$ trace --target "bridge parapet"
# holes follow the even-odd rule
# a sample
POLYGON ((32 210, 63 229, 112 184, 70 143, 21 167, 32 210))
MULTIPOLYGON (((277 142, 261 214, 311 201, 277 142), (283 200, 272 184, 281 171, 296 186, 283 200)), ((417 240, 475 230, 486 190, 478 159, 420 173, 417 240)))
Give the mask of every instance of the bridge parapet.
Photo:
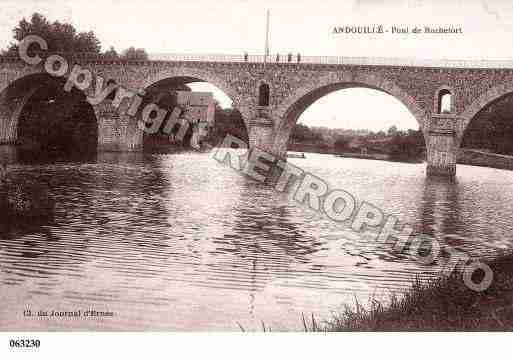
MULTIPOLYGON (((173 63, 184 62, 219 63, 286 64, 335 65, 374 66, 402 67, 481 69, 513 69, 513 60, 507 60, 433 59, 426 59, 391 57, 359 57, 337 56, 306 56, 299 54, 294 54, 290 57, 286 54, 276 54, 267 56, 258 54, 247 55, 243 54, 197 54, 163 53, 149 54, 149 59, 128 59, 107 57, 101 54, 84 52, 76 53, 56 53, 36 52, 43 58, 49 55, 58 55, 75 62, 114 63, 150 63, 169 62, 173 63)), ((0 62, 22 62, 18 55, 0 55, 0 62)))
POLYGON ((294 54, 290 57, 286 54, 276 54, 267 56, 263 55, 246 55, 242 54, 238 55, 212 54, 180 54, 169 53, 165 54, 149 54, 150 60, 163 61, 180 62, 184 61, 203 62, 228 62, 271 63, 310 64, 372 66, 416 67, 447 68, 480 68, 513 69, 513 60, 495 60, 445 59, 426 59, 391 57, 359 57, 337 56, 305 56, 301 54, 294 54))

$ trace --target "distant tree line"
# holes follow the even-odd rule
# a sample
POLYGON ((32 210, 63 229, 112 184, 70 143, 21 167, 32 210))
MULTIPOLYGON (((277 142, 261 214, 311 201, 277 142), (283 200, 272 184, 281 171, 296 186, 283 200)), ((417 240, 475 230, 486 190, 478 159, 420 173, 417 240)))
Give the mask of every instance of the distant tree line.
POLYGON ((391 157, 391 159, 408 161, 411 160, 417 160, 424 159, 426 148, 423 132, 419 130, 409 130, 407 131, 399 131, 393 135, 388 144, 388 153, 391 157))
POLYGON ((291 140, 295 142, 310 143, 319 143, 325 141, 325 137, 321 131, 316 131, 302 124, 296 124, 294 128, 291 136, 291 140))
POLYGON ((391 159, 402 160, 418 160, 422 159, 425 153, 425 146, 424 137, 421 131, 412 129, 405 131, 398 130, 396 126, 392 126, 386 131, 381 131, 375 132, 368 130, 334 129, 323 127, 309 127, 302 124, 296 124, 292 132, 289 148, 293 150, 338 153, 363 152, 385 154, 389 155, 391 159))

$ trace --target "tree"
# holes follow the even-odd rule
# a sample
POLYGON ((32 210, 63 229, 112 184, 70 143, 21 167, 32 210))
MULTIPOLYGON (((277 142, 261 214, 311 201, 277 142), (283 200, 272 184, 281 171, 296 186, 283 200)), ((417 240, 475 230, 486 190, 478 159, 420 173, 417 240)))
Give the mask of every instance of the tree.
POLYGON ((97 39, 95 34, 91 31, 88 32, 82 32, 78 34, 75 38, 75 45, 74 52, 83 52, 96 54, 100 54, 101 50, 101 42, 97 39))
POLYGON ((291 136, 293 141, 298 142, 302 142, 311 143, 323 141, 322 135, 318 132, 302 124, 296 124, 292 132, 291 136))
POLYGON ((229 108, 225 109, 222 108, 216 103, 215 116, 215 121, 214 132, 211 137, 210 140, 213 145, 220 145, 227 135, 231 135, 247 143, 249 140, 247 131, 242 116, 238 110, 229 108))
POLYGON ((335 141, 334 146, 335 150, 339 152, 348 150, 349 144, 350 143, 352 139, 351 138, 347 136, 341 135, 340 137, 339 135, 335 141))
POLYGON ((408 133, 399 132, 389 141, 388 146, 388 151, 392 159, 397 160, 405 160, 409 161, 414 160, 419 160, 422 156, 425 149, 425 144, 423 135, 422 131, 409 130, 408 133))
POLYGON ((387 137, 385 132, 382 130, 381 130, 377 132, 371 132, 371 134, 367 137, 374 140, 381 140, 387 137))
POLYGON ((108 51, 106 51, 103 55, 104 58, 107 59, 119 59, 120 56, 119 55, 113 46, 111 46, 108 51))
POLYGON ((387 134, 390 136, 395 136, 398 131, 397 126, 393 125, 388 129, 387 134))
POLYGON ((145 50, 141 48, 140 48, 131 47, 123 51, 121 58, 128 60, 148 60, 149 57, 145 50))
MULTIPOLYGON (((48 45, 48 52, 83 53, 88 53, 94 55, 99 55, 101 50, 101 46, 100 42, 96 36, 92 31, 78 33, 73 25, 57 21, 50 23, 42 14, 34 13, 28 22, 24 17, 13 30, 14 39, 16 42, 11 44, 5 53, 10 55, 14 55, 18 53, 18 45, 27 35, 37 35, 44 39, 48 45)), ((29 52, 33 50, 29 49, 29 52)))

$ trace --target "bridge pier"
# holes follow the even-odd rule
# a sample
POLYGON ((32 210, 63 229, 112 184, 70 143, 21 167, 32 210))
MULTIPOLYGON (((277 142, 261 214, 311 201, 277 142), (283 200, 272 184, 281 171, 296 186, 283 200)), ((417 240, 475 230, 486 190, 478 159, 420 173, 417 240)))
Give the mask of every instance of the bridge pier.
POLYGON ((249 137, 249 144, 250 153, 255 149, 261 150, 271 155, 274 159, 273 163, 269 163, 270 169, 268 173, 266 173, 266 182, 273 183, 278 180, 283 170, 277 165, 278 161, 286 162, 286 146, 280 146, 274 125, 274 122, 270 116, 268 108, 263 106, 258 106, 256 112, 255 117, 249 121, 248 135, 249 137))
POLYGON ((133 152, 142 151, 143 145, 142 140, 143 136, 141 131, 138 131, 135 119, 125 114, 120 114, 118 109, 114 108, 108 100, 101 104, 95 110, 98 123, 98 152, 133 152))
POLYGON ((426 139, 427 155, 427 168, 426 172, 428 176, 432 175, 439 176, 446 176, 453 177, 456 173, 456 168, 457 156, 459 144, 457 140, 457 125, 459 120, 456 116, 448 114, 433 114, 429 125, 428 134, 426 139))
POLYGON ((277 135, 274 122, 267 106, 258 106, 256 110, 255 117, 249 121, 248 135, 249 137, 249 149, 257 148, 281 159, 286 159, 286 146, 280 146, 280 144, 277 140, 277 135))
POLYGON ((255 119, 250 121, 250 125, 248 131, 249 141, 249 145, 248 143, 250 149, 257 148, 266 152, 273 154, 274 140, 274 130, 272 121, 264 119, 255 119))

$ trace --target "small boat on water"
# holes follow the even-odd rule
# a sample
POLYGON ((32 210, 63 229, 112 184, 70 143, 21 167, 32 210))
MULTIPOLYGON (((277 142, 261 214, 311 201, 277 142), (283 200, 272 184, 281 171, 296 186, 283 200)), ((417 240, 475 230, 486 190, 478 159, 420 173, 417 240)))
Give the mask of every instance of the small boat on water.
POLYGON ((301 158, 305 159, 306 157, 304 153, 287 153, 287 158, 301 158))

